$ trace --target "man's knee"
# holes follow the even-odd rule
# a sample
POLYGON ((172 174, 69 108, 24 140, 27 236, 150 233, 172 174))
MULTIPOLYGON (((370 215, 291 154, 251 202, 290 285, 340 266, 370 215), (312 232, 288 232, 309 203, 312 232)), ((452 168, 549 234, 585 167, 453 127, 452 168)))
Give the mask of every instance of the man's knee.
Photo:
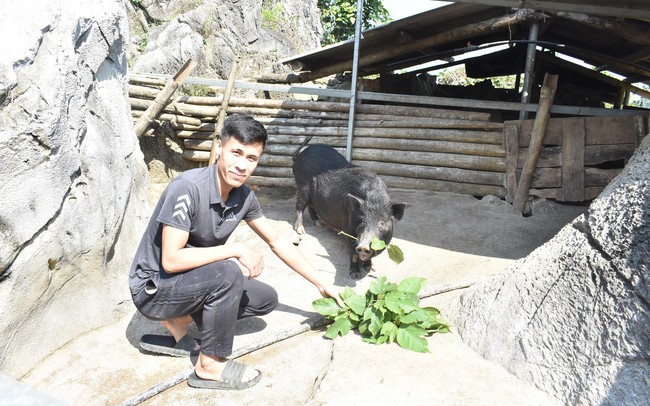
POLYGON ((276 290, 269 285, 265 295, 265 304, 261 310, 265 312, 264 314, 269 313, 277 308, 279 302, 278 295, 276 290))
POLYGON ((244 283, 244 294, 241 301, 239 317, 260 316, 270 313, 278 306, 278 295, 276 290, 272 287, 266 284, 256 280, 246 280, 244 283))
POLYGON ((221 271, 220 277, 223 282, 224 286, 227 286, 231 289, 239 291, 243 291, 243 280, 244 278, 241 269, 237 263, 233 261, 228 260, 224 261, 221 261, 220 265, 221 271))

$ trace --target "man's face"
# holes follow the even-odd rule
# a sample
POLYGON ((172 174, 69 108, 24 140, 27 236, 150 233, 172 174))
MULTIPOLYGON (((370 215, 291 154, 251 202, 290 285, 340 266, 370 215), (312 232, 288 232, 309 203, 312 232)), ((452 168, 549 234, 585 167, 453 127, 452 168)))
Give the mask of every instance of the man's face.
POLYGON ((219 142, 219 147, 217 151, 219 158, 217 162, 217 169, 222 183, 234 188, 242 185, 252 174, 258 163, 263 150, 263 143, 246 144, 242 144, 234 137, 229 137, 225 143, 219 142))

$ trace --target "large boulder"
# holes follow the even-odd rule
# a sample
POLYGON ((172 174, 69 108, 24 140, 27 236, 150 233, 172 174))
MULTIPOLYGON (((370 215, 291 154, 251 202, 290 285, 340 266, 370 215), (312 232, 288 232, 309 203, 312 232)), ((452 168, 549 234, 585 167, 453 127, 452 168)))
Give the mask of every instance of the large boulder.
MULTIPOLYGON (((278 63, 279 59, 320 47, 321 34, 320 11, 315 0, 278 0, 273 2, 260 0, 215 0, 183 1, 177 0, 170 3, 164 11, 169 17, 169 21, 159 22, 152 17, 148 18, 153 24, 141 23, 134 26, 136 34, 134 38, 142 50, 142 54, 134 58, 133 72, 140 73, 174 74, 190 57, 198 63, 193 76, 227 78, 234 59, 239 56, 241 60, 239 65, 238 78, 250 78, 262 74, 288 72, 288 68, 278 63)), ((154 14, 149 10, 158 10, 160 6, 144 1, 131 8, 132 21, 137 21, 140 10, 148 17, 154 14)))
POLYGON ((131 311, 127 283, 128 269, 149 212, 146 196, 147 172, 132 125, 125 87, 127 65, 125 47, 128 42, 126 15, 121 0, 94 1, 34 0, 27 7, 19 2, 4 3, 0 32, 0 96, 0 224, 0 343, 0 369, 13 376, 20 376, 54 350, 78 335, 111 322, 126 311, 131 311))
POLYGON ((624 170, 591 205, 587 215, 580 216, 546 244, 512 266, 508 272, 474 286, 462 295, 452 316, 464 341, 486 358, 498 362, 515 374, 569 404, 590 405, 648 405, 650 401, 650 261, 650 137, 646 137, 624 170))

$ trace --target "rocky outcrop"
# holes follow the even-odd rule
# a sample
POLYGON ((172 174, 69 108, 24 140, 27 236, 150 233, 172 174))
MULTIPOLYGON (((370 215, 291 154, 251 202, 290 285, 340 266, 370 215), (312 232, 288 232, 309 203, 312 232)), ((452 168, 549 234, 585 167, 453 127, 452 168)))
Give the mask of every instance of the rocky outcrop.
POLYGON ((126 279, 129 266, 149 212, 146 200, 147 172, 132 126, 125 88, 127 64, 125 49, 128 39, 126 15, 121 0, 96 0, 67 1, 33 0, 27 7, 17 1, 4 5, 0 47, 0 170, 0 305, 3 311, 0 321, 0 369, 16 377, 24 373, 52 351, 80 334, 115 320, 121 309, 131 310, 126 279))
POLYGON ((515 374, 569 404, 584 405, 647 405, 650 385, 650 137, 646 137, 625 169, 590 206, 588 215, 579 217, 561 230, 558 235, 524 259, 519 261, 506 273, 473 287, 463 294, 453 315, 463 340, 486 358, 498 362, 515 374))
POLYGON ((163 10, 158 2, 143 1, 136 5, 130 4, 133 37, 133 72, 174 74, 188 58, 194 59, 198 64, 192 75, 215 78, 227 78, 232 63, 236 56, 240 57, 238 78, 250 78, 262 74, 288 72, 288 68, 278 63, 281 58, 319 48, 321 31, 320 14, 316 0, 281 0, 273 1, 251 0, 202 0, 197 2, 172 1, 163 10), (142 53, 138 56, 134 49, 139 47, 142 53))

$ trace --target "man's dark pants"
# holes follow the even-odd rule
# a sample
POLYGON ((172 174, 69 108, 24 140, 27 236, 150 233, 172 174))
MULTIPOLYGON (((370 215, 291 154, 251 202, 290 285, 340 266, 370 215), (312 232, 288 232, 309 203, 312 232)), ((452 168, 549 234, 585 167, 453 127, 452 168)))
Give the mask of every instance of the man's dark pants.
POLYGON ((225 357, 229 356, 232 352, 236 321, 240 318, 267 314, 276 308, 278 301, 277 293, 272 287, 254 279, 249 279, 243 275, 237 263, 231 260, 223 260, 202 266, 187 272, 172 274, 161 272, 153 276, 146 288, 133 296, 134 304, 145 317, 155 320, 166 320, 191 315, 202 333, 201 342, 201 352, 207 355, 225 357))

